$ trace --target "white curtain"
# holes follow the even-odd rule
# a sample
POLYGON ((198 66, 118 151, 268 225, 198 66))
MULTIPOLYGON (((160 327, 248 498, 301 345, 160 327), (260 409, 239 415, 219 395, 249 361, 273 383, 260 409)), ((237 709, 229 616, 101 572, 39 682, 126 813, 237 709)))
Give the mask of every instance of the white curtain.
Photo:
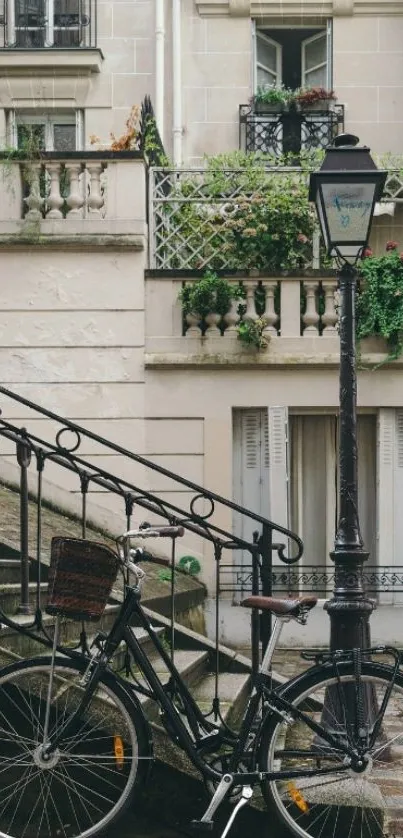
MULTIPOLYGON (((333 546, 337 522, 338 478, 337 473, 338 451, 338 424, 336 416, 328 415, 291 416, 291 525, 304 540, 304 565, 331 565, 329 553, 333 546)), ((369 564, 376 564, 376 416, 358 416, 357 442, 358 446, 358 476, 360 525, 365 547, 370 551, 369 564)))

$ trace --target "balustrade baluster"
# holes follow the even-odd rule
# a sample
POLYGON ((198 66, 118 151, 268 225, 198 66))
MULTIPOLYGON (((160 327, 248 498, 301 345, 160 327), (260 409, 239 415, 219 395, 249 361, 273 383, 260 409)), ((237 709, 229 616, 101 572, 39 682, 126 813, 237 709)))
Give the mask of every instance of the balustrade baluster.
POLYGON ((223 320, 225 324, 225 333, 237 332, 237 326, 239 322, 240 318, 238 311, 240 300, 238 299, 232 299, 231 304, 229 311, 224 315, 223 320))
POLYGON ((29 167, 24 167, 23 173, 24 175, 24 182, 28 185, 29 192, 28 196, 24 198, 24 200, 28 207, 28 211, 25 216, 26 219, 33 220, 39 220, 42 216, 42 208, 44 203, 44 199, 40 193, 40 177, 42 165, 41 163, 30 163, 29 167))
MULTIPOLYGON (((199 312, 195 312, 191 311, 193 312, 188 312, 185 316, 185 320, 187 324, 186 335, 188 337, 202 337, 202 331, 200 325, 201 317, 199 312)), ((191 283, 187 283, 186 285, 191 285, 191 283)))
POLYGON ((336 325, 338 320, 338 316, 335 305, 335 294, 337 286, 337 282, 332 279, 327 280, 322 280, 322 286, 324 293, 325 310, 321 319, 324 326, 322 334, 326 336, 337 334, 337 330, 336 325))
POLYGON ((101 190, 101 185, 100 180, 103 167, 101 163, 87 163, 86 168, 90 176, 90 192, 87 201, 87 205, 89 214, 99 216, 101 215, 101 209, 104 203, 104 199, 101 190))
POLYGON ((221 315, 215 312, 211 312, 205 316, 205 320, 207 327, 205 334, 207 336, 216 336, 221 334, 218 324, 220 323, 221 319, 221 315))
POLYGON ((320 317, 316 308, 316 291, 318 287, 318 281, 304 281, 303 285, 306 295, 306 309, 302 319, 305 327, 303 331, 303 337, 307 336, 318 335, 318 328, 320 317))
POLYGON ((69 180, 69 193, 66 199, 66 202, 69 209, 66 217, 72 217, 76 216, 83 217, 84 198, 82 188, 82 184, 80 184, 80 175, 82 171, 82 164, 74 162, 75 163, 66 163, 66 171, 68 172, 69 180))
POLYGON ((263 316, 267 322, 263 332, 264 335, 278 335, 276 325, 279 319, 279 318, 275 311, 274 295, 278 284, 277 281, 273 281, 263 280, 262 284, 265 290, 266 299, 265 300, 265 309, 263 316))
POLYGON ((246 279, 244 283, 246 288, 246 310, 243 316, 243 320, 247 320, 254 321, 258 319, 258 315, 256 311, 255 298, 255 290, 257 286, 257 280, 246 279))
POLYGON ((60 209, 64 202, 64 198, 61 196, 60 189, 60 184, 61 164, 57 162, 46 163, 46 177, 49 177, 49 193, 46 200, 46 204, 48 208, 46 215, 47 218, 63 218, 63 214, 60 209))

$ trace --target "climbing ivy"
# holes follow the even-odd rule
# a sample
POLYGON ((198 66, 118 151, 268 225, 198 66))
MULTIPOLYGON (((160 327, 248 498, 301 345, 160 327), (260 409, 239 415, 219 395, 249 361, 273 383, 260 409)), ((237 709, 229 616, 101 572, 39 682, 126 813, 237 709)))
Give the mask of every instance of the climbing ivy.
POLYGON ((403 349, 403 253, 398 254, 397 243, 392 241, 387 243, 386 247, 387 253, 380 256, 373 256, 370 250, 366 252, 360 268, 361 277, 357 299, 357 324, 356 331, 358 340, 372 336, 380 336, 387 342, 388 354, 384 362, 397 359, 402 353, 403 349))

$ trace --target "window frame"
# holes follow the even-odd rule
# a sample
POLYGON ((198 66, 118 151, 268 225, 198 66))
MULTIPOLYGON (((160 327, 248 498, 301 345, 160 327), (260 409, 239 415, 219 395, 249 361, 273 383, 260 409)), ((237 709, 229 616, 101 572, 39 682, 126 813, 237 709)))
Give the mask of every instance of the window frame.
POLYGON ((71 110, 73 111, 57 110, 37 112, 39 110, 31 111, 28 109, 20 111, 14 110, 8 112, 7 117, 7 132, 9 145, 14 148, 18 148, 18 125, 44 125, 45 130, 44 132, 45 150, 50 152, 55 151, 54 144, 54 129, 55 125, 75 125, 76 130, 75 135, 75 151, 83 150, 84 146, 84 116, 82 110, 71 110))

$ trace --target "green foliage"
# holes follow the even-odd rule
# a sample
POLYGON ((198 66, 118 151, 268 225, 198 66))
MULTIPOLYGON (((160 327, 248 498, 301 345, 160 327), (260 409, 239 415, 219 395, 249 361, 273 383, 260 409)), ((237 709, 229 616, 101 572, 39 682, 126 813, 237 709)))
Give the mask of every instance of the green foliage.
POLYGON ((399 357, 403 350, 403 254, 399 255, 395 249, 391 249, 383 256, 371 256, 363 260, 360 270, 361 276, 360 288, 357 299, 357 339, 373 336, 379 336, 385 339, 388 347, 388 355, 386 361, 393 360, 399 357))
POLYGON ((203 320, 208 314, 212 312, 223 315, 229 310, 232 300, 236 295, 236 291, 226 279, 211 271, 206 271, 203 277, 194 281, 191 285, 184 286, 179 294, 179 298, 182 304, 184 314, 193 313, 198 313, 203 320))
POLYGON ((245 320, 240 323, 237 328, 238 334, 238 339, 244 344, 259 350, 267 348, 269 340, 270 339, 262 334, 267 325, 267 321, 265 317, 260 317, 255 320, 245 320))
POLYGON ((155 117, 148 114, 145 119, 145 123, 142 149, 148 160, 150 165, 167 167, 171 164, 163 149, 160 138, 155 117))
POLYGON ((292 90, 281 85, 278 87, 266 85, 264 86, 258 87, 257 92, 253 98, 254 103, 258 105, 261 104, 267 104, 283 106, 287 106, 294 98, 294 94, 292 90))
POLYGON ((316 212, 308 200, 308 169, 312 166, 313 155, 304 159, 302 169, 277 170, 284 161, 275 160, 267 155, 237 152, 207 159, 202 184, 199 175, 195 174, 181 180, 170 193, 166 209, 169 214, 169 229, 180 229, 179 248, 172 260, 171 268, 201 268, 207 263, 211 269, 247 270, 254 269, 271 272, 303 269, 311 259, 313 234, 316 224, 316 212))

